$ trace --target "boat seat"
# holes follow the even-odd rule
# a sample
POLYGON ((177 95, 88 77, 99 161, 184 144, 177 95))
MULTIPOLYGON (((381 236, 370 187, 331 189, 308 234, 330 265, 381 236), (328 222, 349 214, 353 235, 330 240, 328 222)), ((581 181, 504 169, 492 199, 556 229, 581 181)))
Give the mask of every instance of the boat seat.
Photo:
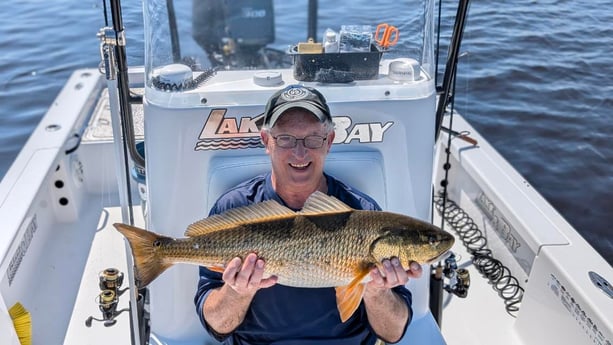
MULTIPOLYGON (((385 193, 384 174, 378 161, 381 159, 379 154, 375 152, 348 152, 341 154, 332 153, 328 156, 325 166, 325 171, 344 182, 359 189, 372 197, 385 209, 385 193)), ((270 171, 270 161, 267 155, 252 156, 230 159, 223 157, 212 158, 211 163, 208 192, 206 198, 206 203, 210 208, 221 195, 230 188, 258 174, 270 171)))

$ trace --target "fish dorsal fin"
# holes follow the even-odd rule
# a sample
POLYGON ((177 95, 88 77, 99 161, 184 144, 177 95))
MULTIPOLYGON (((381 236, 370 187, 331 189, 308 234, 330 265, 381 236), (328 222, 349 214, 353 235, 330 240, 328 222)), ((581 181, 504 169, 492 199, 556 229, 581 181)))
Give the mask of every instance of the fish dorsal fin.
POLYGON ((231 228, 248 223, 260 221, 269 221, 293 217, 297 214, 290 209, 280 204, 274 200, 269 200, 246 206, 231 209, 223 213, 208 217, 189 225, 184 236, 191 237, 207 234, 208 233, 231 228))
POLYGON ((319 191, 312 193, 306 201, 303 208, 299 213, 306 216, 311 215, 318 215, 324 213, 330 214, 337 213, 342 213, 351 212, 355 210, 353 209, 341 201, 334 197, 319 191))

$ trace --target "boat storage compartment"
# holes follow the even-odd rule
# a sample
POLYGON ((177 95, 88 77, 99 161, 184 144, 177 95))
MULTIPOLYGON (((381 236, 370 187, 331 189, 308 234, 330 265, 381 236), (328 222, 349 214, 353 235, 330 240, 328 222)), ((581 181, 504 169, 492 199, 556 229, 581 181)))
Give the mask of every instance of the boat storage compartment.
POLYGON ((293 74, 294 78, 299 81, 321 81, 325 83, 324 78, 332 79, 335 73, 341 75, 346 80, 365 80, 374 79, 378 76, 380 62, 383 52, 378 49, 376 45, 372 44, 370 52, 351 52, 329 53, 317 53, 313 54, 305 53, 298 53, 296 46, 292 47, 290 51, 294 61, 293 74))

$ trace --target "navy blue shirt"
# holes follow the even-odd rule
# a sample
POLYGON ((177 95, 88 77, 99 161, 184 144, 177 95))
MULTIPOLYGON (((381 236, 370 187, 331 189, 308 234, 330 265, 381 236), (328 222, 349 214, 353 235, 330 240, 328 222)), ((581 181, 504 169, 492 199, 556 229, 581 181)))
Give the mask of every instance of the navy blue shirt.
MULTIPOLYGON (((347 344, 374 344, 377 338, 368 321, 363 301, 352 316, 345 323, 341 322, 336 303, 335 288, 302 288, 290 287, 277 284, 269 288, 261 289, 256 293, 244 320, 233 333, 225 335, 218 334, 209 327, 202 315, 202 308, 205 300, 211 290, 220 287, 224 284, 220 273, 211 271, 200 266, 200 278, 195 298, 196 310, 205 329, 214 337, 225 344, 275 344, 279 345, 320 344, 342 345, 347 344)), ((234 187, 220 197, 210 211, 210 215, 221 213, 229 209, 272 199, 286 205, 272 187, 271 173, 257 176, 234 187)), ((325 174, 327 180, 328 194, 334 196, 354 209, 377 210, 382 209, 372 198, 329 175, 325 174)), ((405 302, 410 311, 412 300, 411 293, 403 286, 392 288, 405 302)))

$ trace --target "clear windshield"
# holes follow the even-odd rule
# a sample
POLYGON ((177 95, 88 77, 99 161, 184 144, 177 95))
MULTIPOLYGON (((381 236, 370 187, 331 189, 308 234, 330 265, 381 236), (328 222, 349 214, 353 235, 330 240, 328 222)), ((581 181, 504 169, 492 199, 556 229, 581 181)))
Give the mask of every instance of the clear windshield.
POLYGON ((338 2, 326 1, 284 1, 262 0, 253 1, 237 0, 228 1, 218 0, 144 0, 145 25, 146 71, 149 87, 160 69, 176 62, 190 67, 191 71, 257 69, 283 69, 292 68, 297 53, 313 52, 307 49, 323 49, 326 40, 335 40, 337 45, 331 44, 339 53, 359 48, 367 31, 372 48, 383 52, 383 59, 410 58, 418 62, 426 78, 431 78, 434 72, 433 37, 434 32, 432 20, 433 0, 387 1, 358 0, 341 6, 338 2), (385 27, 378 28, 378 24, 388 24, 387 31, 385 27), (309 38, 313 39, 314 45, 309 43, 309 38))

